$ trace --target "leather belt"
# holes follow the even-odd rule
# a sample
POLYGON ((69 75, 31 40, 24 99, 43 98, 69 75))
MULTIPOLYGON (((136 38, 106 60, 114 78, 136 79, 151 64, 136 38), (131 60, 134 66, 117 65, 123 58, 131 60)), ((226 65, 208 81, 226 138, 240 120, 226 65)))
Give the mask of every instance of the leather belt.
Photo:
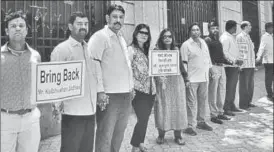
POLYGON ((32 111, 34 109, 21 109, 16 111, 12 111, 4 109, 1 109, 2 112, 5 112, 10 114, 14 114, 23 115, 32 111))
POLYGON ((223 66, 223 63, 213 63, 213 65, 219 66, 223 66))

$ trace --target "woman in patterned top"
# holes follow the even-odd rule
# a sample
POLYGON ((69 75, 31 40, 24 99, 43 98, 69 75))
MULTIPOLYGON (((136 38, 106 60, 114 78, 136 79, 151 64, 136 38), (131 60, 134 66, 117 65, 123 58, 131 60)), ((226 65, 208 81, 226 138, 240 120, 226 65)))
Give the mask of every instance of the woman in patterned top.
POLYGON ((138 24, 133 34, 133 40, 131 44, 128 49, 131 55, 133 74, 134 84, 134 88, 136 95, 132 102, 133 107, 137 117, 137 123, 135 126, 131 141, 132 148, 132 152, 145 152, 148 150, 144 146, 144 141, 145 137, 149 118, 154 102, 156 91, 155 83, 153 78, 149 77, 148 64, 149 66, 148 57, 148 53, 150 45, 151 38, 150 29, 148 25, 142 24, 138 24))
MULTIPOLYGON (((163 144, 164 140, 165 132, 170 130, 174 130, 175 142, 180 145, 185 145, 185 141, 182 139, 181 130, 185 128, 187 124, 187 113, 186 109, 185 88, 185 84, 188 84, 187 73, 184 67, 180 61, 180 67, 181 75, 167 76, 166 77, 162 76, 156 78, 156 90, 157 94, 156 99, 154 110, 155 110, 155 124, 158 131, 159 135, 156 141, 159 144, 163 144)), ((160 34, 159 38, 156 45, 156 50, 180 50, 173 44, 175 43, 174 36, 171 30, 165 28, 160 34)))

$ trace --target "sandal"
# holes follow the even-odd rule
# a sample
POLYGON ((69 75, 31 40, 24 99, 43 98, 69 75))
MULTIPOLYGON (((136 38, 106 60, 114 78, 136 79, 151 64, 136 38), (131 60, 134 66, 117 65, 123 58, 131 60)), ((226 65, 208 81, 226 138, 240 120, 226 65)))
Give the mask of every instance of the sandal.
POLYGON ((177 143, 179 145, 185 145, 185 141, 181 138, 176 138, 174 139, 175 143, 177 143))
POLYGON ((139 148, 140 147, 132 147, 132 148, 131 152, 141 152, 139 148))
POLYGON ((140 148, 140 152, 148 152, 148 149, 146 147, 142 146, 138 147, 140 148))
POLYGON ((160 145, 164 143, 164 138, 162 137, 157 137, 156 142, 156 143, 160 145))

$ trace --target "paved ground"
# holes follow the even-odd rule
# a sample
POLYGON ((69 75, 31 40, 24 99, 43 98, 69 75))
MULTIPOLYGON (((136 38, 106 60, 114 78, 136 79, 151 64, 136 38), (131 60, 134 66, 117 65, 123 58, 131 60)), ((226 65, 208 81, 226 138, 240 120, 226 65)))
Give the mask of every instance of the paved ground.
MULTIPOLYGON (((173 133, 169 131, 166 135, 166 143, 162 145, 157 145, 155 140, 158 135, 154 123, 154 115, 151 114, 145 143, 150 152, 273 152, 273 103, 266 100, 265 96, 264 81, 264 70, 261 69, 255 73, 255 78, 254 103, 257 107, 248 112, 240 113, 231 120, 226 122, 222 125, 213 124, 209 122, 214 129, 213 132, 198 130, 198 136, 190 136, 183 134, 183 136, 186 141, 186 145, 182 146, 176 145, 173 141, 173 133)), ((60 146, 60 135, 58 136, 52 137, 45 140, 41 141, 39 152, 59 152, 60 146)), ((120 152, 131 152, 130 140, 134 126, 136 122, 136 118, 133 113, 130 118, 120 152)))

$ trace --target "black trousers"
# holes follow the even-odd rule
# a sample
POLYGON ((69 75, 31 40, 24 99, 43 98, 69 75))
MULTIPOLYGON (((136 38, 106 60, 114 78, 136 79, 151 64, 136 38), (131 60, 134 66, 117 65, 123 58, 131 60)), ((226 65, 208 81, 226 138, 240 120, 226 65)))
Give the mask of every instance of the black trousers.
POLYGON ((236 108, 235 103, 235 98, 237 83, 238 83, 239 69, 238 67, 225 67, 226 79, 226 91, 224 107, 223 106, 224 111, 231 110, 235 108, 236 108))
POLYGON ((151 113, 152 108, 154 103, 154 99, 155 95, 146 94, 135 90, 136 91, 136 95, 132 102, 132 105, 136 114, 137 118, 137 122, 135 126, 131 140, 131 145, 135 147, 139 147, 140 143, 144 143, 144 141, 146 133, 149 117, 151 113))
POLYGON ((240 71, 239 86, 239 107, 244 109, 249 107, 250 103, 252 102, 254 90, 254 68, 244 68, 240 71))
POLYGON ((267 96, 271 98, 273 97, 273 87, 272 89, 273 85, 274 79, 273 75, 274 77, 273 68, 273 63, 271 64, 264 64, 265 70, 265 87, 267 92, 267 96))
POLYGON ((61 148, 60 152, 93 152, 94 139, 95 129, 95 115, 85 116, 84 116, 63 115, 62 114, 61 131, 61 148))

